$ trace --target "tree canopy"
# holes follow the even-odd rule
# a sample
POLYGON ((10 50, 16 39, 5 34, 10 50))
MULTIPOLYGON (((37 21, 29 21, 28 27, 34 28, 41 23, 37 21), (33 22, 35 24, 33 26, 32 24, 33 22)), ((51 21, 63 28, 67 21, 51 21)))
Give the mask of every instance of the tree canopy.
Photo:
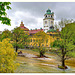
POLYGON ((10 31, 7 29, 6 29, 2 32, 1 36, 1 40, 5 39, 6 38, 11 38, 11 31, 10 31))
POLYGON ((40 46, 38 47, 37 47, 39 51, 40 55, 40 57, 43 57, 45 53, 47 50, 47 48, 45 46, 46 41, 48 40, 48 36, 45 32, 41 31, 39 31, 39 32, 34 35, 34 36, 36 39, 35 44, 38 44, 40 46), (45 45, 42 45, 43 44, 45 45))
POLYGON ((8 5, 12 4, 9 2, 0 2, 0 20, 2 24, 11 25, 10 21, 12 21, 7 17, 7 13, 6 10, 8 10, 12 8, 8 5))
POLYGON ((16 57, 16 52, 15 54, 14 49, 12 45, 12 44, 9 43, 9 39, 7 39, 9 38, 5 39, 1 42, 0 43, 0 73, 9 73, 14 72, 14 71, 16 68, 18 64, 19 63, 15 63, 14 61, 16 57))
MULTIPOLYGON (((65 27, 62 28, 62 31, 59 33, 61 40, 56 40, 54 41, 53 46, 57 47, 56 46, 60 48, 56 50, 57 55, 61 58, 61 61, 62 61, 62 66, 64 67, 65 66, 65 60, 68 59, 71 57, 71 52, 73 52, 75 48, 75 38, 74 37, 75 37, 75 29, 74 29, 75 28, 75 23, 67 23, 67 24, 65 24, 65 27)), ((62 22, 63 23, 63 22, 62 22)), ((62 25, 63 25, 63 24, 62 25)))
POLYGON ((12 35, 13 43, 16 48, 16 53, 19 47, 24 46, 26 40, 28 36, 28 35, 25 34, 24 30, 23 30, 19 27, 17 27, 12 30, 12 35))

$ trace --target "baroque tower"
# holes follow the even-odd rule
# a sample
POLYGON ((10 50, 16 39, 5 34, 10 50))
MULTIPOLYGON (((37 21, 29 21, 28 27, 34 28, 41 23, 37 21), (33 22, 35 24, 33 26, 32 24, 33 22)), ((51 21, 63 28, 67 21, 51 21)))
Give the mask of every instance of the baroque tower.
POLYGON ((44 16, 43 23, 43 27, 45 34, 48 30, 53 29, 54 29, 54 12, 50 12, 52 11, 49 9, 48 9, 45 14, 44 16))

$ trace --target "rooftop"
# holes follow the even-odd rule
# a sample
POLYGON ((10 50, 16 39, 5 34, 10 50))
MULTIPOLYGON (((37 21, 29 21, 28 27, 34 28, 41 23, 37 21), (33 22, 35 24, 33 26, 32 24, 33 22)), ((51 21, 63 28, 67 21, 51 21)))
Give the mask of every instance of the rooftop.
POLYGON ((56 32, 56 30, 52 29, 51 29, 46 32, 56 32))
POLYGON ((54 12, 51 13, 51 10, 49 8, 46 12, 46 14, 54 14, 54 12))
POLYGON ((21 28, 28 31, 30 30, 28 28, 24 26, 23 22, 21 22, 20 27, 21 28))
POLYGON ((36 29, 34 30, 29 30, 29 34, 34 34, 40 31, 43 31, 43 29, 36 29))

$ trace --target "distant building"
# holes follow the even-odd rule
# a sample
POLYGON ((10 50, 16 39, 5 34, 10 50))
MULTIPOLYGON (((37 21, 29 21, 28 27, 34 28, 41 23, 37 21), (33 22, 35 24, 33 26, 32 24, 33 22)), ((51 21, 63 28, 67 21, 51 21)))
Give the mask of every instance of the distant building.
POLYGON ((23 22, 21 22, 20 26, 24 31, 24 32, 30 36, 28 39, 31 41, 27 43, 26 44, 30 46, 35 46, 33 45, 39 46, 38 42, 37 44, 34 43, 41 38, 37 37, 40 38, 38 39, 33 35, 39 32, 39 31, 43 31, 48 35, 47 38, 48 36, 47 42, 43 42, 42 45, 42 46, 46 47, 50 47, 52 42, 54 42, 56 40, 60 39, 59 35, 58 37, 59 31, 59 29, 55 30, 54 27, 54 12, 51 12, 51 10, 49 8, 46 12, 45 16, 44 14, 45 18, 43 20, 43 30, 42 28, 38 29, 37 28, 32 30, 33 29, 30 30, 24 26, 23 22))
POLYGON ((43 27, 45 34, 48 30, 52 29, 53 26, 54 28, 54 12, 50 12, 52 11, 49 9, 48 9, 45 14, 44 16, 43 23, 43 27))
POLYGON ((29 30, 29 34, 32 35, 40 31, 43 31, 43 29, 36 29, 34 30, 29 30))
POLYGON ((23 29, 26 34, 31 35, 32 35, 40 31, 44 31, 43 30, 42 28, 38 29, 37 28, 33 30, 29 30, 28 28, 24 26, 23 21, 21 21, 20 28, 23 29))
POLYGON ((25 34, 28 34, 29 36, 29 29, 28 28, 24 26, 23 21, 21 21, 20 28, 24 30, 25 34))

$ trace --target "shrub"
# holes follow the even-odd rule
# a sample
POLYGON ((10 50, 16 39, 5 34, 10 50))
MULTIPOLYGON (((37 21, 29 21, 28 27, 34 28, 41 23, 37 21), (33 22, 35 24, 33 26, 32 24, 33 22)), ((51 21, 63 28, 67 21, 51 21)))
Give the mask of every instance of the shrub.
POLYGON ((14 61, 16 58, 17 53, 15 52, 13 47, 12 44, 9 43, 9 39, 5 39, 1 42, 0 43, 0 73, 9 73, 14 72, 14 71, 16 68, 18 64, 19 63, 15 63, 14 61))

